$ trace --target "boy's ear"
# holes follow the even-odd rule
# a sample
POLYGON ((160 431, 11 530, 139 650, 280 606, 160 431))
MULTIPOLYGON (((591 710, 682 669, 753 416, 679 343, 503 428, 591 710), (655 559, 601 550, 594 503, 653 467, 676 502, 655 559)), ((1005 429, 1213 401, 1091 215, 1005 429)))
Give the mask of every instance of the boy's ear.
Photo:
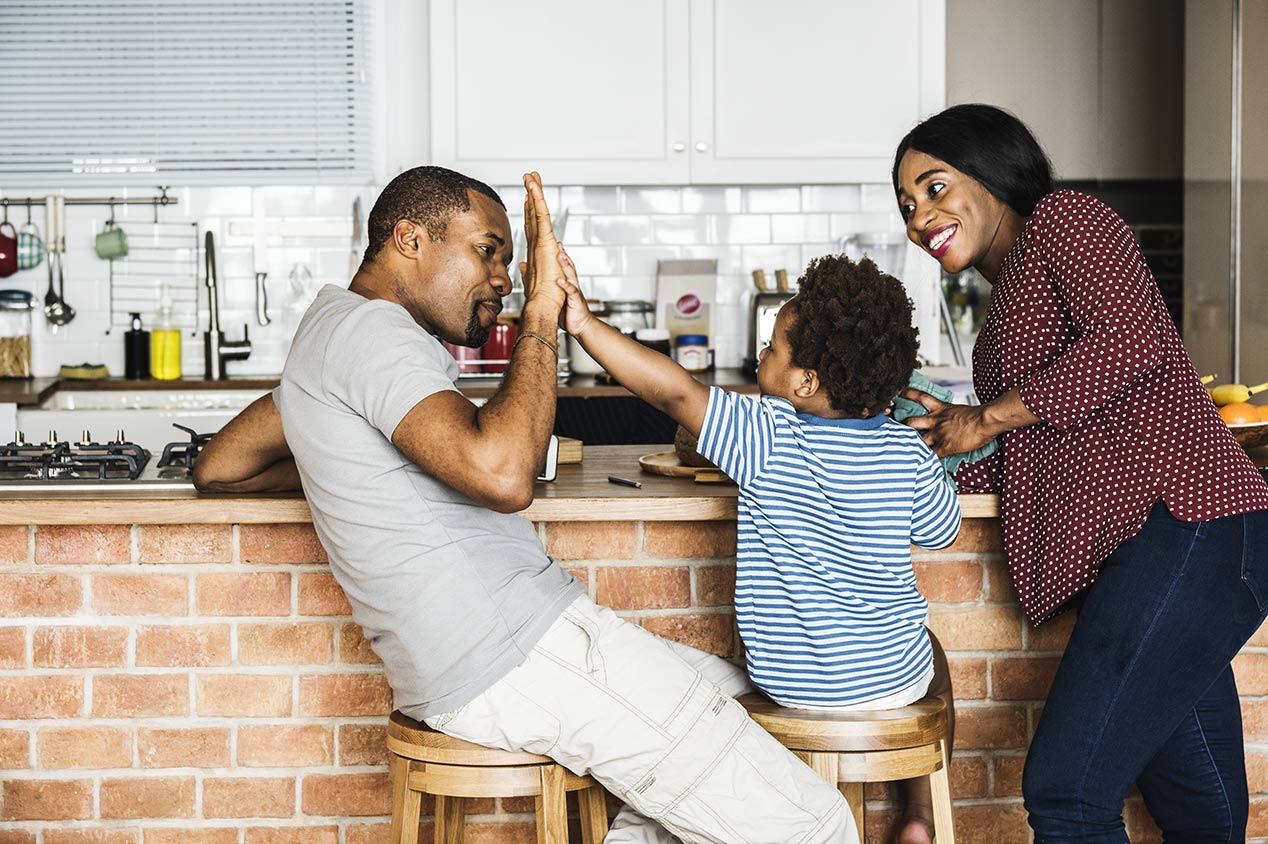
POLYGON ((808 399, 813 397, 818 391, 821 385, 816 370, 812 369, 803 369, 801 380, 794 389, 794 394, 803 399, 808 399))

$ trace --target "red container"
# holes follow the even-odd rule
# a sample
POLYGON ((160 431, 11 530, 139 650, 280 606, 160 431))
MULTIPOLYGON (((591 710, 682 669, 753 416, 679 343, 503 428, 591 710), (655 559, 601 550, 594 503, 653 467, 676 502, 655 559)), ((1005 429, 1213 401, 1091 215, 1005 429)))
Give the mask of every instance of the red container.
POLYGON ((18 256, 18 234, 16 228, 6 220, 0 224, 0 277, 5 277, 17 273, 19 269, 18 256))
POLYGON ((447 349, 459 364, 459 373, 476 373, 480 371, 480 361, 482 354, 482 349, 456 345, 442 340, 442 344, 447 349))
POLYGON ((509 323, 497 323, 491 328, 489 336, 481 351, 482 360, 491 361, 483 364, 483 371, 492 373, 504 371, 519 334, 518 325, 509 323))

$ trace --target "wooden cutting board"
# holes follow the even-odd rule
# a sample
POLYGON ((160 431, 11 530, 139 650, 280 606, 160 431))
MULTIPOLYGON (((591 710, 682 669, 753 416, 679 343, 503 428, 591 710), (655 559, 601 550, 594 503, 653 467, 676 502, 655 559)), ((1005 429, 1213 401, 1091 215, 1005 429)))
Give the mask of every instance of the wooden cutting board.
POLYGON ((675 477, 693 478, 697 483, 726 483, 731 481, 721 470, 714 468, 700 468, 683 465, 674 451, 647 454, 639 458, 639 463, 642 470, 651 474, 675 477))

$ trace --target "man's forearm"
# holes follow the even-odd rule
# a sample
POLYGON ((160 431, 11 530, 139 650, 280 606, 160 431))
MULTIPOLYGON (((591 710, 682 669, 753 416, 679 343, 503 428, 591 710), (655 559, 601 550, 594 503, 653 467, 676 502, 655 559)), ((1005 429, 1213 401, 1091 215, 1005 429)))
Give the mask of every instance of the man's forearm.
POLYGON ((482 432, 493 435, 499 441, 517 445, 516 452, 523 456, 522 470, 536 477, 545 460, 549 437, 554 427, 556 403, 558 361, 557 352, 552 350, 557 341, 558 310, 551 305, 537 306, 526 304, 521 320, 521 335, 510 358, 502 386, 477 412, 477 421, 482 432))
POLYGON ((250 493, 296 491, 301 490, 301 483, 295 460, 290 457, 269 466, 256 475, 232 481, 210 481, 201 487, 202 491, 228 493, 250 493))

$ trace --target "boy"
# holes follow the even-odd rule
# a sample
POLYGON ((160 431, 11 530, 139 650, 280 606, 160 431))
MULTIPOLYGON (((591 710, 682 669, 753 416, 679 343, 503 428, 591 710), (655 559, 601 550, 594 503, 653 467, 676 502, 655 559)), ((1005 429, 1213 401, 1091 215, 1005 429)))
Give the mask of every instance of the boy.
MULTIPOLYGON (((866 259, 856 264, 841 255, 815 259, 799 282, 799 292, 780 309, 770 345, 761 352, 757 376, 761 396, 745 396, 703 386, 672 360, 627 338, 591 315, 577 286, 575 266, 561 253, 566 298, 565 327, 614 378, 698 436, 698 450, 739 484, 736 608, 750 679, 771 698, 784 706, 821 709, 870 709, 902 706, 930 694, 935 672, 935 641, 926 629, 927 603, 917 590, 910 560, 910 542, 928 548, 943 548, 954 540, 961 522, 958 502, 938 459, 916 431, 885 415, 892 397, 905 387, 916 363, 916 331, 911 324, 911 305, 900 283, 866 259)), ((926 779, 908 787, 908 817, 898 840, 918 840, 930 832, 926 779)), ((932 692, 945 694, 950 712, 950 683, 941 676, 932 692)))

